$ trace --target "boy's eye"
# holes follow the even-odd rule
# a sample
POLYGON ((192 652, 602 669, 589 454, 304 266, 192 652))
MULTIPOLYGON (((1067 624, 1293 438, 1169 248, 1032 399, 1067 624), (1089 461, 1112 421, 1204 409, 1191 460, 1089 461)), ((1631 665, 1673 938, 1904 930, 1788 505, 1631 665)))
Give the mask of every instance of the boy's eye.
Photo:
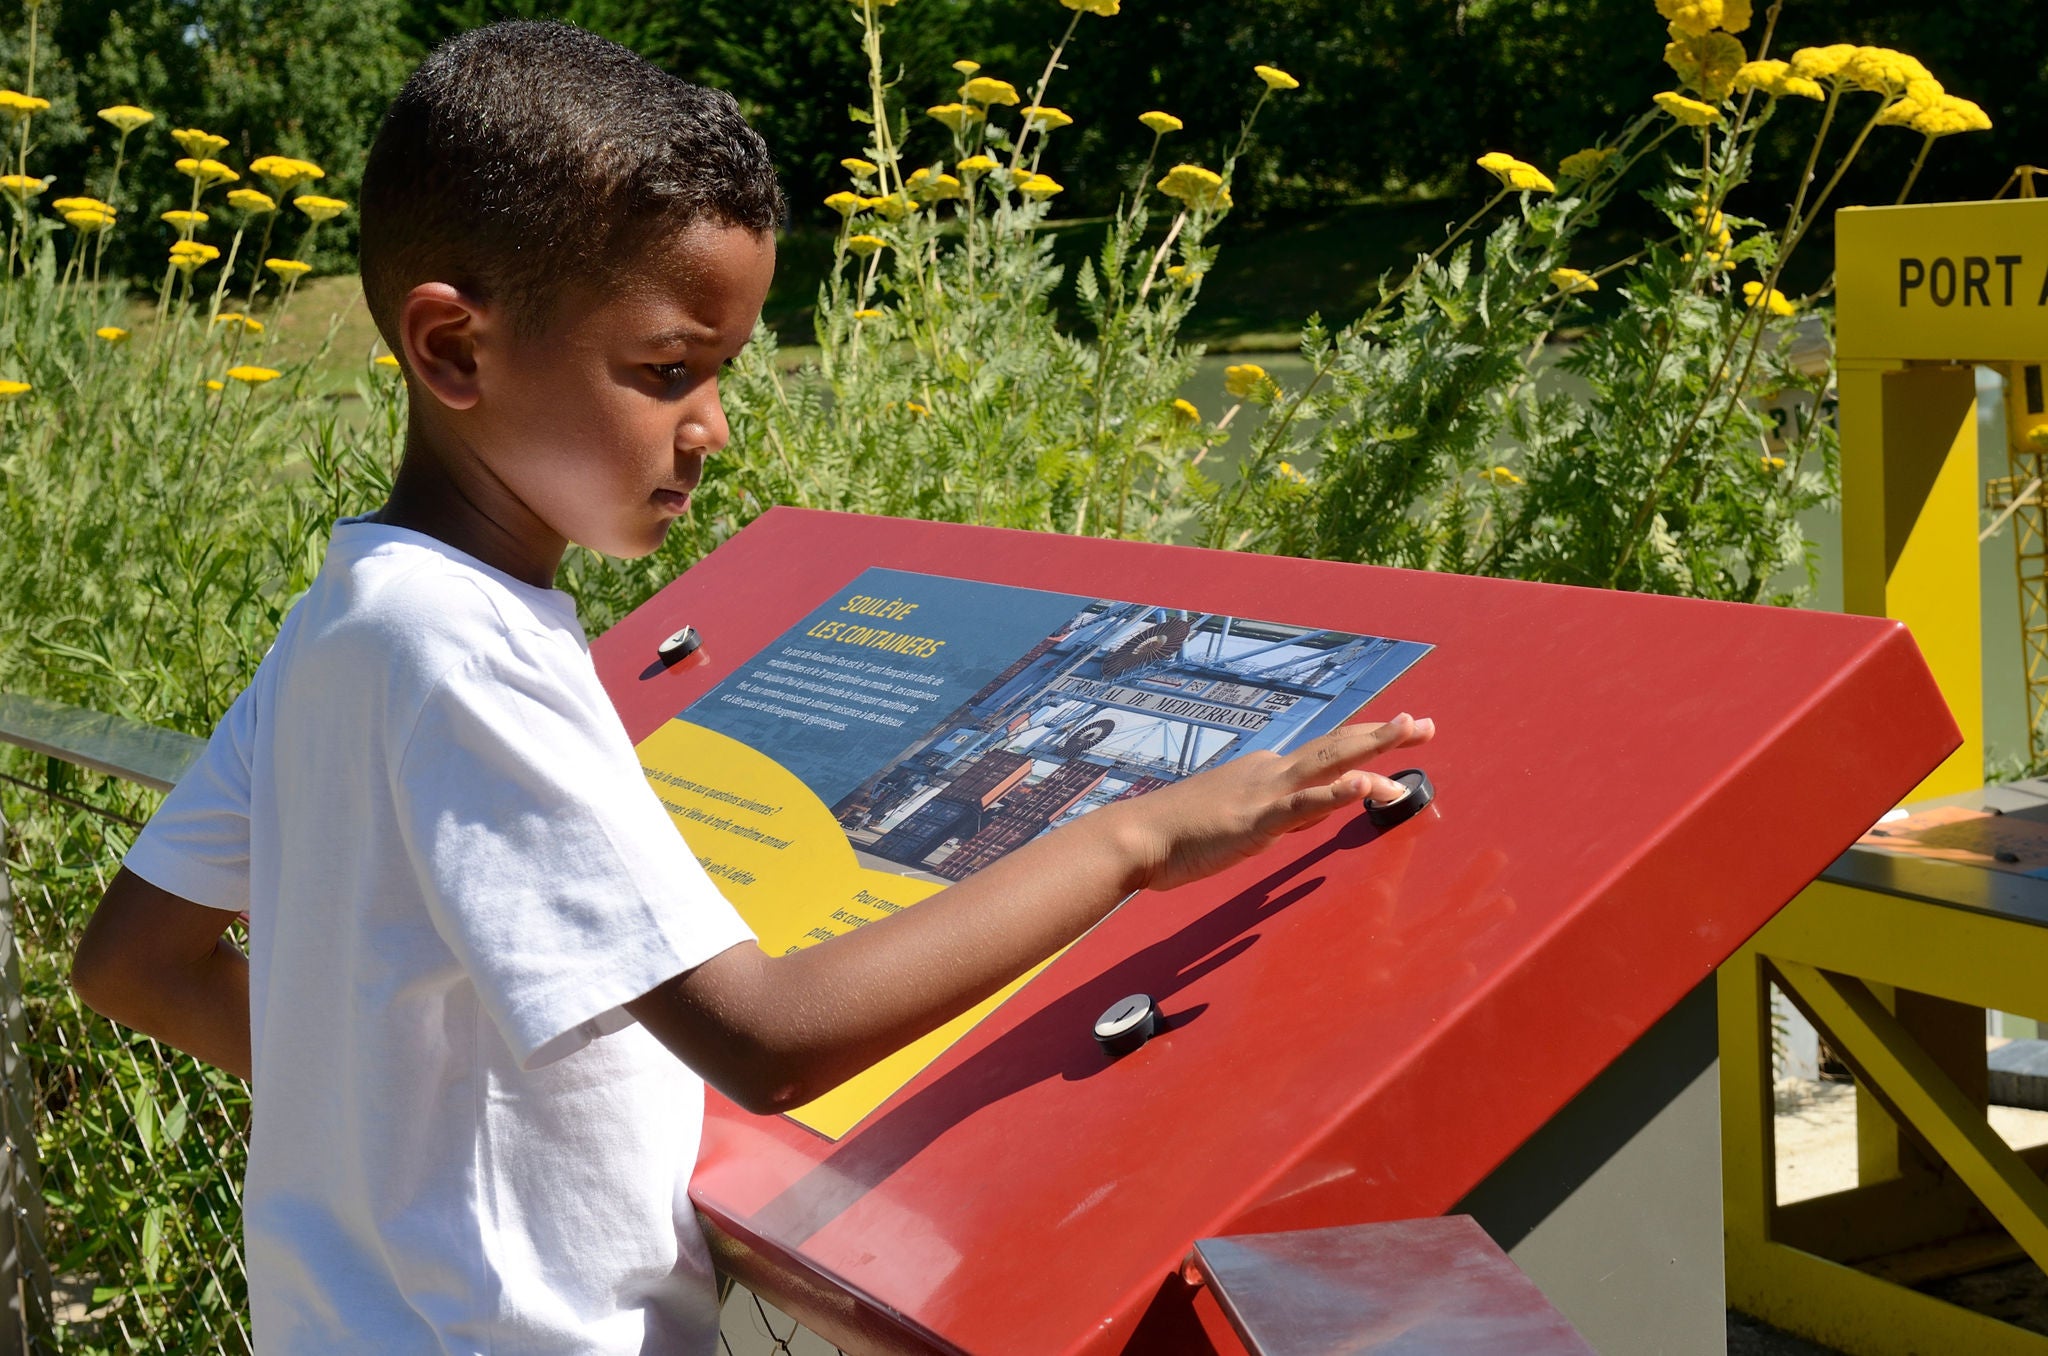
POLYGON ((685 361, 671 364, 649 364, 648 369, 664 382, 673 383, 681 380, 688 375, 688 365, 685 361))

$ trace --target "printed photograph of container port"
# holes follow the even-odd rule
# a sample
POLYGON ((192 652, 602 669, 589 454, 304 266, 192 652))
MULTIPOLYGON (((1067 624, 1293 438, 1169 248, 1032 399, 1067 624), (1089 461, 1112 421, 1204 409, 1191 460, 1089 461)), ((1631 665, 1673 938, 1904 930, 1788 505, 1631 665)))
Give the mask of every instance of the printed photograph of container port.
POLYGON ((1428 644, 1096 599, 1035 645, 836 804, 833 811, 865 866, 926 879, 958 881, 1040 834, 1100 806, 1156 788, 1255 750, 1282 751, 1336 727, 1429 651, 1428 644))

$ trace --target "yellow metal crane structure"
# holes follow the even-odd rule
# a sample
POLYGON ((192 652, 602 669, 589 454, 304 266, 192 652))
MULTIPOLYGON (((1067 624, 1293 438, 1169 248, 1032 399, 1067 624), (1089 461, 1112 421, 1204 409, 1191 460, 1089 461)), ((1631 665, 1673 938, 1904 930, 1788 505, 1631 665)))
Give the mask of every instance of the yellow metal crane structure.
MULTIPOLYGON (((1982 534, 1990 537, 2009 519, 2013 524, 2026 704, 2029 765, 2040 766, 2048 743, 2048 501, 2042 490, 2048 482, 2048 400, 2044 400, 2044 362, 2004 362, 2008 474, 1986 483, 1986 506, 2001 513, 1982 534)), ((2036 175, 2048 177, 2048 167, 2020 166, 1996 195, 1999 199, 2015 188, 2020 199, 2036 198, 2036 175)))

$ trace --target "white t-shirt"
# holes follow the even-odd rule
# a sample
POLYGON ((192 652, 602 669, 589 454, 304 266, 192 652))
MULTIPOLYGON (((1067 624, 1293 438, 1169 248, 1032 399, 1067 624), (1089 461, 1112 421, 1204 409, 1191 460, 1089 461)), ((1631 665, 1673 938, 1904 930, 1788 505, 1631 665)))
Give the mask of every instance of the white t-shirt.
POLYGON ((569 597, 522 583, 422 534, 363 521, 342 522, 318 579, 286 619, 270 654, 125 860, 138 876, 203 906, 250 913, 253 1123, 244 1206, 254 1334, 260 1353, 481 1353, 509 1356, 711 1351, 717 1324, 711 1268, 685 1193, 702 1131, 702 1084, 620 1006, 752 935, 700 869, 644 780, 633 749, 595 674, 569 597))

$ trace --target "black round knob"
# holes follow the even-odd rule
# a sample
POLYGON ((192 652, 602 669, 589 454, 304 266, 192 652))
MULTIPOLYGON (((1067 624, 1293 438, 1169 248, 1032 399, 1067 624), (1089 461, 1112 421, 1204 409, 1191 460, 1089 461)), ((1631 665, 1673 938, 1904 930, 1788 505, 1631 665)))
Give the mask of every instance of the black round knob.
POLYGON ((1136 994, 1121 1000, 1106 1011, 1095 1022, 1092 1034, 1109 1056, 1120 1056, 1141 1048, 1156 1032, 1159 1013, 1150 995, 1136 994))
POLYGON ((696 652, 701 646, 701 638, 694 627, 686 625, 658 645, 658 656, 664 665, 671 665, 696 652))
POLYGON ((1392 774, 1390 779, 1405 788, 1403 795, 1386 802, 1367 801, 1366 811, 1369 820, 1376 828, 1387 829, 1403 824, 1434 802, 1435 790, 1424 770, 1417 768, 1392 774))

